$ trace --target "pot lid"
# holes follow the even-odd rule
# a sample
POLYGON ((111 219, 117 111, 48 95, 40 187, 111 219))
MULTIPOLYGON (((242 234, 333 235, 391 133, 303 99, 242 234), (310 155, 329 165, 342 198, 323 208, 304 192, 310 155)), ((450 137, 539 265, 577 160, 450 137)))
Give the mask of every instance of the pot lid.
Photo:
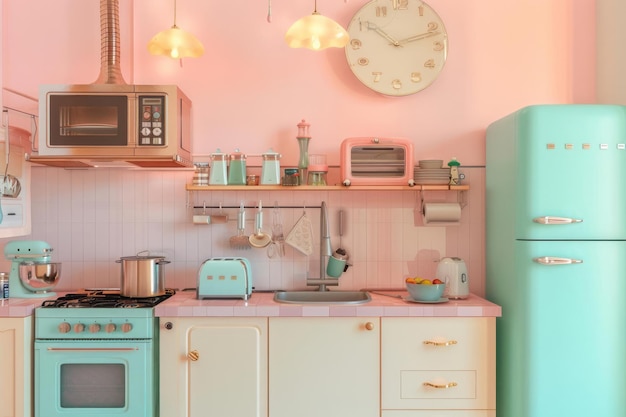
POLYGON ((135 256, 130 256, 122 257, 119 259, 124 260, 144 260, 161 259, 165 259, 165 256, 161 256, 153 255, 155 256, 147 255, 137 255, 135 256))

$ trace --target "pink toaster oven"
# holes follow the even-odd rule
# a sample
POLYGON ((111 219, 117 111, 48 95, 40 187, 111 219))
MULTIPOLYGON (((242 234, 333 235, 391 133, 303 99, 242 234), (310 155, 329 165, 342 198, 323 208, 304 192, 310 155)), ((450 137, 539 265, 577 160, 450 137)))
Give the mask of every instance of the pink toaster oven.
POLYGON ((414 185, 414 163, 413 144, 409 139, 401 138, 366 137, 345 138, 341 145, 340 162, 342 183, 346 186, 355 185, 414 185))

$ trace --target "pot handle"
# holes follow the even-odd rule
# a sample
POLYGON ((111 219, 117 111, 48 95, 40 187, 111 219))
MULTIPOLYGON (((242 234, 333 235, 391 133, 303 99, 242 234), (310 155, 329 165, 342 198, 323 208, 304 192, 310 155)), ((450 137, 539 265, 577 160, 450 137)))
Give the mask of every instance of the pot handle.
POLYGON ((167 264, 171 263, 171 261, 163 260, 161 260, 155 263, 158 265, 167 264))

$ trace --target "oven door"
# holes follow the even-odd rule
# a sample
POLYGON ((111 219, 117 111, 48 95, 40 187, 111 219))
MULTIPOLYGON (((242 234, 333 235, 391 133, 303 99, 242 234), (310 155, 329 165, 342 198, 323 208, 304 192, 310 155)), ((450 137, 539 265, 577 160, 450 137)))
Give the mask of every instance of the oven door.
POLYGON ((136 341, 116 341, 98 340, 96 341, 35 341, 34 401, 35 417, 79 416, 84 417, 104 416, 153 417, 157 409, 155 363, 152 340, 136 341))

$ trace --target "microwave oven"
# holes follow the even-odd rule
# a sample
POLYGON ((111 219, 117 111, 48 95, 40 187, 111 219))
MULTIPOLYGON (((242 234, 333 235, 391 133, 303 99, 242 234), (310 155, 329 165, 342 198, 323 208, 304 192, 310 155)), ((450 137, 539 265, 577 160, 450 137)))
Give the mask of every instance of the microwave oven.
POLYGON ((91 84, 87 85, 46 85, 41 87, 39 105, 40 125, 39 138, 28 160, 36 163, 58 167, 73 168, 126 165, 150 168, 192 167, 191 100, 175 85, 161 85, 91 84))

